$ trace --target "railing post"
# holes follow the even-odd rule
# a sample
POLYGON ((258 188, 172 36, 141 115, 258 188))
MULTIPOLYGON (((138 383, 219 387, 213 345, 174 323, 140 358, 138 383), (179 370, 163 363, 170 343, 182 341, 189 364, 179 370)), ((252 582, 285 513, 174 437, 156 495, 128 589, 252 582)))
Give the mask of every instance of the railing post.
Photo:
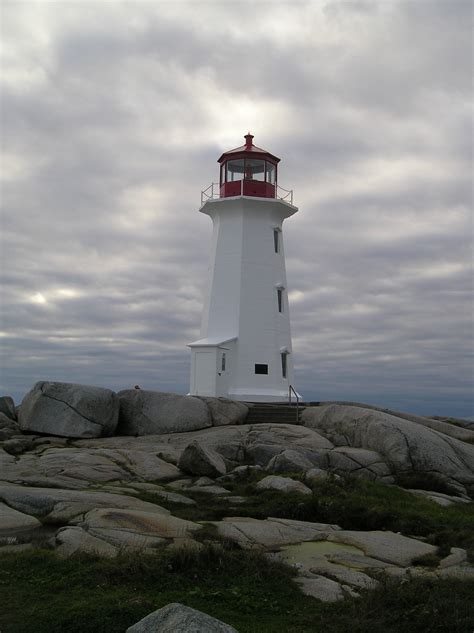
POLYGON ((291 398, 292 398, 291 394, 292 390, 294 394, 296 399, 296 422, 299 423, 299 398, 298 394, 295 390, 291 384, 289 386, 289 405, 291 405, 291 398))

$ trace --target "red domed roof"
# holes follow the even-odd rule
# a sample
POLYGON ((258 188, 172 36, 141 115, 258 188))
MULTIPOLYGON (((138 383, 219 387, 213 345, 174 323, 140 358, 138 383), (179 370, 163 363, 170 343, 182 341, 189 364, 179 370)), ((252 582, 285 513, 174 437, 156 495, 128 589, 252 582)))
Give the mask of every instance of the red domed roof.
POLYGON ((270 158, 273 162, 278 163, 280 159, 266 150, 258 147, 253 144, 253 140, 254 136, 249 133, 243 137, 246 139, 246 144, 237 148, 228 151, 222 154, 218 160, 220 164, 228 158, 238 158, 251 155, 256 157, 257 156, 261 158, 270 158))

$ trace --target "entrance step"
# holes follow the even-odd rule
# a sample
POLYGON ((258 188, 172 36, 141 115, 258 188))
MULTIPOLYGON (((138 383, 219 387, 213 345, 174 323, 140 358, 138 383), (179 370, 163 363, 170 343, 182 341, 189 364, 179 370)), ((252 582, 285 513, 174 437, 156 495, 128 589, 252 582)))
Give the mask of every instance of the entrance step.
POLYGON ((289 405, 284 403, 280 404, 276 403, 272 404, 260 403, 247 403, 250 408, 244 424, 251 424, 270 423, 277 424, 299 424, 299 417, 305 407, 293 405, 289 405))

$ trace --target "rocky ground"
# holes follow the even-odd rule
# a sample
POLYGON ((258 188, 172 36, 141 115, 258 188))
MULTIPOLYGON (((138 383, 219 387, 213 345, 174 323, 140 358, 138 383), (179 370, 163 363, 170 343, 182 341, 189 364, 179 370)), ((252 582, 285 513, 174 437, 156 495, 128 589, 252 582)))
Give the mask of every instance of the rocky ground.
POLYGON ((248 406, 220 399, 186 397, 132 389, 118 394, 94 387, 43 382, 36 384, 18 409, 8 397, 0 399, 0 552, 17 552, 47 546, 66 558, 82 552, 113 558, 125 551, 152 552, 164 548, 202 548, 204 539, 234 543, 238 548, 264 551, 269 557, 290 563, 298 572, 296 580, 304 593, 324 601, 339 601, 376 587, 383 576, 474 579, 474 567, 464 547, 441 549, 428 538, 386 529, 363 530, 336 523, 275 516, 244 515, 245 508, 255 508, 255 500, 279 497, 287 500, 286 508, 314 500, 321 482, 354 479, 376 482, 393 491, 397 485, 444 508, 470 505, 474 492, 474 431, 468 424, 383 411, 366 405, 324 404, 304 409, 298 424, 245 424, 248 406), (206 516, 205 508, 212 507, 211 516, 206 516))

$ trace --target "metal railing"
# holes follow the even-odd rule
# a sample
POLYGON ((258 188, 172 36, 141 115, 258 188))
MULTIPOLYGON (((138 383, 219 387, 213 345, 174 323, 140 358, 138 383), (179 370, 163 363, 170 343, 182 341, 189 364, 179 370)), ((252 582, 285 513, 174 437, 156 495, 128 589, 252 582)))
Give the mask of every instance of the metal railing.
POLYGON ((276 190, 276 198, 281 200, 287 202, 292 205, 293 203, 293 190, 287 190, 277 185, 276 190))
POLYGON ((296 399, 296 422, 298 425, 299 421, 299 396, 291 384, 289 385, 288 394, 288 402, 290 406, 292 403, 292 391, 296 399))
MULTIPOLYGON (((212 182, 206 189, 201 191, 201 206, 209 200, 216 199, 220 197, 220 184, 212 182)), ((293 190, 287 190, 278 185, 277 184, 275 191, 275 198, 283 201, 293 205, 293 190)), ((240 196, 244 195, 243 194, 243 186, 244 180, 240 180, 240 196)))
POLYGON ((207 201, 211 199, 220 198, 220 192, 219 183, 215 183, 213 182, 205 189, 201 191, 201 206, 207 201))

